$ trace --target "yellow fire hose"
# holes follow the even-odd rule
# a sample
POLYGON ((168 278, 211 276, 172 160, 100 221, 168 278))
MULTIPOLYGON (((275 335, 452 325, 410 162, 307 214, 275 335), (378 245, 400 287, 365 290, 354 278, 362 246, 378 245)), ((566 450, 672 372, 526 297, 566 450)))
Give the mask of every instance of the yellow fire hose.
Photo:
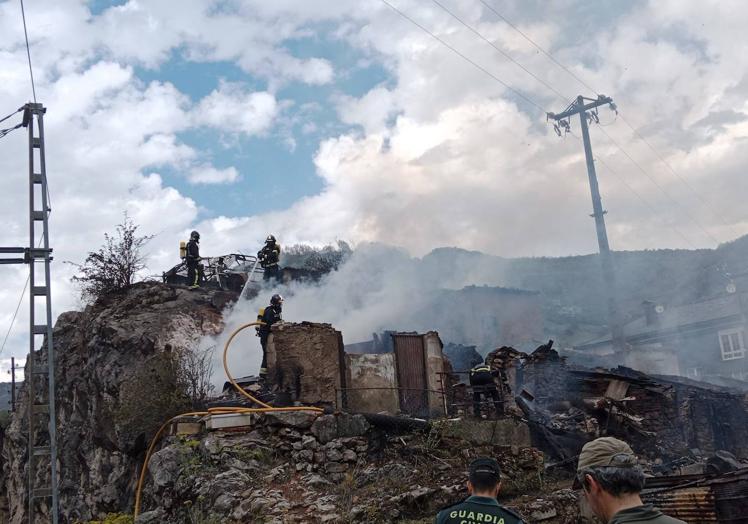
POLYGON ((202 416, 218 414, 258 413, 292 411, 305 411, 324 412, 321 408, 305 406, 285 407, 274 407, 257 399, 238 385, 229 371, 227 364, 227 356, 230 345, 237 334, 248 327, 262 325, 262 322, 251 322, 241 326, 233 332, 225 344, 223 354, 223 364, 224 370, 230 382, 239 393, 261 407, 259 408, 235 407, 230 406, 210 408, 206 411, 201 411, 185 413, 172 417, 160 427, 156 434, 150 442, 139 477, 136 489, 134 518, 137 518, 140 512, 142 489, 148 465, 154 449, 164 430, 174 421, 180 418, 190 416, 202 416))

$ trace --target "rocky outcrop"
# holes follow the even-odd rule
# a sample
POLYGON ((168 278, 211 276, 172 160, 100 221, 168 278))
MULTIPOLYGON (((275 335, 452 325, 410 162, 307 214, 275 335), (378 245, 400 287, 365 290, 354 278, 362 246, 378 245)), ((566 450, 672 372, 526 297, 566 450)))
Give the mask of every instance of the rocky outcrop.
MULTIPOLYGON (((120 512, 131 506, 136 472, 155 425, 186 399, 170 388, 168 364, 171 355, 196 346, 202 336, 217 334, 223 329, 221 310, 234 296, 228 293, 195 291, 153 283, 141 283, 124 292, 104 298, 81 312, 71 312, 60 314, 54 329, 56 356, 57 409, 60 504, 63 522, 75 522, 103 518, 108 512, 120 512)), ((0 489, 9 502, 9 516, 0 515, 0 522, 20 523, 26 521, 26 431, 25 410, 19 410, 6 433, 3 445, 0 489)), ((26 391, 21 389, 19 407, 27 401, 26 391)))
MULTIPOLYGON (((147 475, 139 524, 286 522, 390 522, 433 517, 436 510, 463 497, 467 463, 476 456, 492 455, 502 464, 504 493, 509 496, 540 490, 544 456, 519 436, 524 430, 484 421, 492 438, 477 439, 477 426, 456 421, 448 424, 376 414, 277 412, 249 416, 247 424, 228 430, 208 431, 193 418, 188 426, 195 434, 165 437, 156 448, 147 475)), ((132 514, 136 483, 148 442, 163 421, 187 410, 189 402, 173 375, 174 356, 197 345, 202 336, 218 334, 223 328, 222 307, 236 297, 217 291, 190 291, 155 283, 142 283, 120 294, 108 296, 83 311, 61 314, 55 328, 61 523, 74 524, 105 520, 108 514, 132 514)), ((8 500, 9 510, 0 514, 0 522, 14 524, 26 522, 26 427, 22 409, 4 434, 0 467, 0 501, 8 500)), ((314 347, 315 355, 334 355, 327 347, 340 348, 338 331, 325 327, 314 330, 325 334, 314 347)), ((310 325, 300 324, 278 330, 279 339, 298 340, 310 325)), ((304 371, 307 378, 328 376, 324 366, 304 371)), ((299 393, 317 394, 321 389, 299 387, 299 393)), ((336 389, 331 381, 321 381, 319 388, 336 389)), ((304 357, 290 351, 279 360, 304 357)), ((26 391, 20 391, 20 406, 27 401, 26 391)))
POLYGON ((242 432, 212 432, 167 438, 149 466, 142 514, 135 523, 218 522, 232 524, 255 522, 276 523, 364 522, 379 523, 427 519, 431 522, 437 510, 466 497, 465 486, 467 463, 476 456, 493 456, 501 463, 503 477, 503 492, 512 497, 541 489, 540 479, 543 468, 543 454, 534 448, 491 444, 477 445, 470 443, 456 433, 444 433, 440 424, 432 425, 424 431, 390 432, 369 423, 362 416, 342 413, 330 415, 284 413, 260 416, 250 429, 242 432))

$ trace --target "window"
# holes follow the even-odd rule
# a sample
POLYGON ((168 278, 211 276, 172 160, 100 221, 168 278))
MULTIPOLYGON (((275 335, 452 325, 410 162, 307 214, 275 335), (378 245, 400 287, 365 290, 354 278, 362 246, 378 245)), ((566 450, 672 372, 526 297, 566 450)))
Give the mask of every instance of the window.
POLYGON ((718 332, 722 356, 722 360, 731 360, 745 358, 745 352, 744 335, 742 330, 727 330, 718 332))

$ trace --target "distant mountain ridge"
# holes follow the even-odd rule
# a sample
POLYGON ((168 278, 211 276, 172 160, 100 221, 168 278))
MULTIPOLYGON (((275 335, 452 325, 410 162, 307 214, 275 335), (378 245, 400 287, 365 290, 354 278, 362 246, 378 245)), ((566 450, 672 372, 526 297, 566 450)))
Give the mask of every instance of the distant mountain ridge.
MULTIPOLYGON (((607 331, 607 293, 602 277, 599 259, 596 254, 563 257, 507 258, 454 248, 438 248, 423 257, 421 263, 444 276, 444 286, 457 285, 467 275, 474 283, 539 291, 543 298, 543 310, 547 332, 555 334, 563 345, 573 345, 607 331)), ((693 302, 724 293, 727 285, 732 281, 739 287, 748 288, 748 236, 744 236, 713 249, 683 250, 667 249, 613 252, 616 274, 618 305, 625 321, 643 315, 642 302, 648 300, 674 305, 693 302)))

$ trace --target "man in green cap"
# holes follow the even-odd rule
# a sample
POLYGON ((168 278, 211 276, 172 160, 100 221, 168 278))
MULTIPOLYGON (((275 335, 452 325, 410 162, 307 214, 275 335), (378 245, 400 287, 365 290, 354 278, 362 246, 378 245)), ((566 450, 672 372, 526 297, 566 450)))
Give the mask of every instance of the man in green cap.
POLYGON ((645 477, 638 463, 637 458, 628 444, 612 437, 601 437, 584 445, 579 457, 577 471, 577 481, 583 488, 582 513, 585 514, 585 503, 591 512, 607 524, 685 524, 683 521, 668 517, 652 506, 643 504, 639 494, 644 486, 645 477))
POLYGON ((500 468, 496 460, 489 458, 478 458, 469 465, 467 488, 470 495, 465 501, 449 507, 439 512, 436 518, 436 524, 525 524, 520 516, 498 504, 497 497, 501 487, 500 476, 500 468))

